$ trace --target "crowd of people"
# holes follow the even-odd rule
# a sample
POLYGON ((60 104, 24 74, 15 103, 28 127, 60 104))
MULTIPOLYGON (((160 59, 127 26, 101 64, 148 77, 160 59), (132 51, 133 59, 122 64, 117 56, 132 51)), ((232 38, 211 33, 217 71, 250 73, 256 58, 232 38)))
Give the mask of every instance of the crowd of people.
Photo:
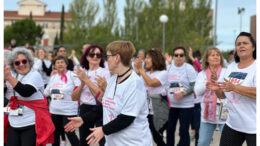
POLYGON ((136 50, 134 44, 129 41, 114 41, 108 44, 105 50, 100 45, 83 45, 80 59, 77 58, 74 49, 69 57, 66 48, 61 46, 53 54, 42 49, 35 50, 27 44, 23 47, 17 47, 12 39, 12 47, 4 52, 4 141, 6 146, 42 146, 50 143, 54 146, 66 145, 66 136, 72 146, 85 146, 96 144, 110 146, 152 146, 153 142, 159 146, 189 146, 194 136, 196 146, 209 146, 212 140, 215 129, 218 128, 222 136, 218 140, 221 146, 240 146, 245 142, 250 146, 256 146, 256 42, 249 32, 240 32, 235 41, 235 49, 230 52, 228 62, 224 59, 219 49, 215 47, 207 48, 202 56, 199 51, 194 51, 190 48, 179 46, 172 49, 172 56, 167 53, 163 54, 160 49, 154 48, 146 50, 140 49, 135 57, 136 50), (178 121, 180 126, 178 132, 180 138, 177 145, 175 134, 178 121), (74 131, 79 128, 79 137, 74 131))

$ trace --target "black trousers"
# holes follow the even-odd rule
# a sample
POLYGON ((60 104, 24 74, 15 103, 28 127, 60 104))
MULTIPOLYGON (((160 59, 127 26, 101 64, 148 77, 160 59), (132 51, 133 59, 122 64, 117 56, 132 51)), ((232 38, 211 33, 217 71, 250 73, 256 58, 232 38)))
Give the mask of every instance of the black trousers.
POLYGON ((194 104, 193 114, 191 120, 191 129, 195 130, 195 146, 199 145, 198 144, 199 134, 200 125, 201 117, 201 107, 200 103, 195 103, 197 104, 194 104))
MULTIPOLYGON (((87 143, 86 139, 88 135, 92 133, 93 132, 89 130, 89 129, 94 127, 95 123, 94 122, 92 123, 88 122, 90 123, 85 123, 79 128, 80 138, 80 146, 90 146, 87 143)), ((89 105, 84 104, 80 105, 80 116, 92 110, 96 105, 89 105)))
POLYGON ((36 138, 35 125, 28 126, 19 128, 15 128, 10 125, 8 129, 7 141, 6 146, 35 146, 36 144, 36 138))
POLYGON ((153 115, 148 114, 150 115, 146 116, 148 117, 149 127, 150 129, 154 140, 157 145, 158 146, 166 146, 165 142, 163 140, 163 136, 158 133, 160 132, 156 131, 156 130, 153 123, 153 115))
POLYGON ((220 146, 242 146, 243 142, 246 141, 247 145, 248 146, 256 146, 256 134, 250 134, 239 132, 235 130, 234 130, 225 124, 222 132, 220 142, 220 146))
MULTIPOLYGON (((52 120, 55 127, 54 136, 54 142, 52 146, 60 146, 60 136, 62 132, 63 130, 64 132, 64 126, 70 121, 66 118, 70 117, 74 117, 77 115, 73 116, 59 115, 52 114, 52 120)), ((79 140, 76 134, 74 133, 76 132, 65 132, 65 133, 67 136, 72 146, 79 146, 79 140)))

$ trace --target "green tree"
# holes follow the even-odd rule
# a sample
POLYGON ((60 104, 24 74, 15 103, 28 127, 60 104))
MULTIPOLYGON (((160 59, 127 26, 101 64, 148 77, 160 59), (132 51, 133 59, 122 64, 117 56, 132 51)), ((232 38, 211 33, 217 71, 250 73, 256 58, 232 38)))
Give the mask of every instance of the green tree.
POLYGON ((54 42, 54 45, 58 45, 59 43, 59 41, 58 34, 56 34, 54 42))
POLYGON ((8 45, 12 39, 15 39, 17 44, 17 46, 22 46, 26 43, 33 44, 31 45, 39 44, 42 37, 44 33, 42 27, 38 25, 38 27, 32 19, 28 18, 26 19, 25 19, 17 21, 10 26, 4 28, 4 45, 8 45))
POLYGON ((62 11, 61 15, 60 28, 60 43, 63 43, 63 38, 64 24, 64 5, 62 5, 62 11))
POLYGON ((94 2, 95 1, 78 0, 74 0, 70 5, 70 9, 69 10, 71 17, 71 21, 67 22, 67 30, 64 36, 65 43, 74 45, 74 49, 76 49, 79 53, 79 51, 84 43, 90 43, 88 42, 87 42, 90 35, 89 33, 90 29, 94 26, 95 22, 95 19, 99 11, 99 5, 94 2))

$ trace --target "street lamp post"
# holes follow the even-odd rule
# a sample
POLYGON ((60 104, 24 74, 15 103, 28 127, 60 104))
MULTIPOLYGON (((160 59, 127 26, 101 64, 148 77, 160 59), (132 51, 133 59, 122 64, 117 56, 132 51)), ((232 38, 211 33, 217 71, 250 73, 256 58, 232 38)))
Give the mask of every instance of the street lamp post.
POLYGON ((138 16, 139 16, 138 12, 135 13, 136 19, 136 41, 138 41, 138 16))
POLYGON ((215 12, 214 17, 215 15, 214 20, 214 43, 213 41, 215 47, 217 43, 217 16, 218 4, 218 0, 215 0, 215 12))
POLYGON ((238 13, 240 16, 240 33, 242 30, 242 15, 244 11, 245 13, 245 8, 238 8, 238 13))
POLYGON ((163 45, 162 43, 163 50, 163 54, 165 51, 165 24, 168 20, 168 19, 167 15, 164 14, 160 16, 160 22, 164 23, 163 24, 163 45))

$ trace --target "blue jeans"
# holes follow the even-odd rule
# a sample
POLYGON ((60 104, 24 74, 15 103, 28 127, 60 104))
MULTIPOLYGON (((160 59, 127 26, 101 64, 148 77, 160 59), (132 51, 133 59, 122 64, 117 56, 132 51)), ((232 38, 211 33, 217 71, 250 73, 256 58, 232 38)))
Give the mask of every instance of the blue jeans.
POLYGON ((175 140, 175 135, 176 127, 178 119, 179 119, 180 127, 179 131, 180 139, 178 146, 190 146, 190 145, 189 126, 191 121, 191 117, 193 113, 193 108, 173 108, 171 107, 170 109, 168 121, 167 136, 167 146, 174 146, 175 140))
POLYGON ((219 126, 220 133, 221 132, 222 132, 224 125, 224 124, 214 124, 203 122, 201 122, 200 125, 199 135, 198 146, 209 146, 213 135, 214 131, 215 130, 217 125, 219 126))

